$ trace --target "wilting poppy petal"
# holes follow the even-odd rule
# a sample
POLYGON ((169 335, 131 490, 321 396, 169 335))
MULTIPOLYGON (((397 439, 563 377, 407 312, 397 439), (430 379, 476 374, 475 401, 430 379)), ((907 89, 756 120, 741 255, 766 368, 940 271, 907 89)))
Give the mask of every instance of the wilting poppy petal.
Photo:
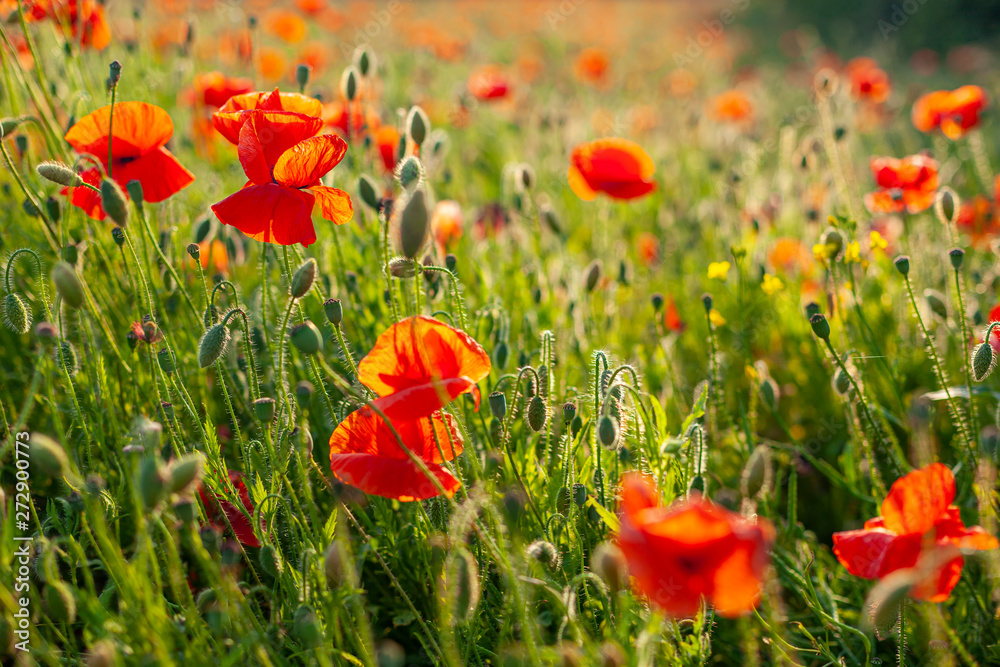
POLYGON ((166 144, 173 134, 174 128, 172 120, 166 111, 154 105, 142 102, 128 101, 116 103, 114 107, 114 121, 111 125, 111 105, 105 106, 83 117, 67 131, 65 138, 77 152, 92 154, 103 160, 108 154, 109 123, 112 133, 111 152, 115 159, 134 158, 166 144))
POLYGON ((291 187, 304 188, 316 183, 342 160, 347 150, 347 143, 338 136, 328 134, 300 141, 282 153, 273 164, 273 178, 277 183, 291 187))
MULTIPOLYGON (((199 494, 206 511, 206 516, 211 523, 222 529, 226 529, 231 525, 234 533, 239 542, 249 547, 258 547, 262 545, 254 533, 252 523, 236 505, 229 501, 216 495, 213 491, 202 486, 199 490, 199 494)), ((255 511, 250 499, 249 492, 241 474, 230 470, 229 477, 231 482, 239 497, 241 503, 249 514, 253 516, 255 511)))
POLYGON ((314 195, 321 208, 321 216, 325 219, 338 225, 344 224, 350 221, 353 216, 353 205, 349 195, 341 189, 320 185, 308 188, 314 195))
POLYGON ((144 201, 155 203, 163 201, 192 183, 195 178, 167 149, 162 147, 153 150, 134 160, 114 164, 112 174, 114 179, 124 187, 131 180, 137 180, 142 184, 144 201))
POLYGON ((924 468, 916 470, 897 480, 892 486, 881 507, 881 515, 887 529, 899 535, 928 532, 933 526, 938 517, 944 512, 953 500, 956 492, 954 478, 950 469, 943 464, 935 463, 924 468))
POLYGON ((359 380, 378 394, 384 396, 397 391, 436 380, 466 377, 474 384, 489 374, 491 366, 489 356, 479 344, 467 334, 429 317, 409 317, 395 324, 379 336, 372 350, 359 364, 359 380))
POLYGON ((211 207, 221 223, 233 226, 256 240, 286 245, 300 243, 307 247, 317 240, 311 218, 314 199, 311 193, 273 184, 255 185, 249 184, 244 188, 211 207))

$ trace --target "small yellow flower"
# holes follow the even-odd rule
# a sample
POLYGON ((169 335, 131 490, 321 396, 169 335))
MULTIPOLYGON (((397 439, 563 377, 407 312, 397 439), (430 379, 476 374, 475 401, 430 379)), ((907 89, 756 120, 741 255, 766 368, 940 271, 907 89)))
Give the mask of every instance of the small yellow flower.
POLYGON ((716 327, 720 327, 725 325, 726 321, 724 317, 714 308, 709 311, 709 318, 712 324, 716 327))
POLYGON ((860 250, 860 245, 858 241, 853 241, 848 243, 845 249, 844 259, 845 263, 861 263, 860 250))
POLYGON ((877 231, 872 231, 870 234, 870 245, 872 250, 878 249, 884 251, 887 247, 888 243, 886 239, 877 231))
POLYGON ((750 380, 757 380, 758 375, 757 369, 752 365, 745 365, 745 373, 746 377, 750 380))
POLYGON ((716 279, 724 281, 726 278, 731 264, 727 261, 720 262, 711 262, 708 268, 708 279, 716 279))
POLYGON ((762 291, 769 296, 783 289, 783 283, 780 278, 766 273, 763 277, 763 281, 761 287, 762 291))
POLYGON ((829 255, 829 246, 822 243, 813 244, 812 250, 815 260, 820 263, 825 265, 829 255))

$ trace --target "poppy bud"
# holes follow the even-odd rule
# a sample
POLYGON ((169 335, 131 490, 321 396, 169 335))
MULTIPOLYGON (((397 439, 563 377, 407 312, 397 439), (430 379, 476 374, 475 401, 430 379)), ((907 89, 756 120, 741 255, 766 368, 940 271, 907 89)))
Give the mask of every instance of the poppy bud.
POLYGON ((963 264, 965 251, 960 248, 954 248, 949 251, 949 258, 953 267, 957 272, 963 264))
POLYGON ((509 347, 505 341, 501 341, 496 347, 494 351, 494 360, 497 366, 500 370, 504 370, 506 368, 509 357, 509 347))
POLYGON ((770 448, 766 445, 758 445, 753 451, 743 471, 741 479, 741 490, 745 498, 756 498, 760 493, 769 493, 771 486, 772 474, 770 448))
POLYGON ((828 340, 830 335, 830 326, 825 316, 820 313, 817 313, 810 317, 809 322, 815 335, 824 340, 828 340))
POLYGON ((82 285, 75 271, 68 263, 60 261, 54 265, 51 271, 51 276, 57 291, 64 301, 71 307, 78 310, 83 304, 84 297, 82 285))
POLYGON ((19 155, 23 156, 27 152, 28 144, 28 139, 26 135, 19 135, 15 137, 15 146, 19 155))
POLYGON ((302 380, 295 386, 295 393, 297 402, 302 409, 310 402, 314 392, 314 385, 310 382, 306 380, 302 380))
POLYGON ((119 61, 115 60, 110 64, 109 69, 109 76, 112 86, 116 85, 119 81, 121 76, 122 66, 119 61))
POLYGON ((819 313, 820 309, 819 305, 815 302, 810 302, 805 306, 805 310, 807 319, 811 318, 814 315, 819 313))
POLYGON ((317 326, 310 321, 306 321, 293 327, 290 337, 291 342, 298 350, 304 354, 314 354, 321 350, 323 346, 323 337, 317 326))
POLYGON ((947 319, 948 315, 944 297, 941 293, 935 290, 929 288, 924 290, 924 298, 933 313, 942 319, 947 319))
POLYGON ((708 293, 704 293, 702 297, 703 306, 706 312, 706 313, 710 313, 712 309, 714 301, 712 295, 708 293))
POLYGON ((69 244, 63 247, 61 252, 62 258, 64 261, 73 266, 77 264, 79 257, 79 251, 76 245, 69 244))
POLYGON ((211 326, 203 335, 199 344, 198 353, 198 363, 201 368, 207 368, 218 360, 226 351, 231 335, 227 326, 221 323, 211 326))
POLYGON ((160 503, 167 495, 167 484, 169 480, 166 472, 156 456, 149 456, 141 463, 137 479, 137 485, 145 507, 150 510, 160 503))
POLYGON ((446 267, 451 273, 455 273, 457 266, 457 256, 451 253, 448 253, 445 258, 445 263, 446 267))
POLYGON ((895 258, 894 263, 896 268, 903 276, 907 276, 909 274, 910 266, 910 259, 907 255, 902 255, 895 258))
POLYGON ((203 322, 206 329, 219 321, 219 316, 218 309, 213 303, 208 305, 203 315, 203 322))
POLYGON ((357 97, 359 85, 359 73, 352 65, 343 71, 340 83, 340 89, 342 96, 350 102, 357 97))
POLYGON ((651 302, 654 308, 655 312, 659 313, 663 306, 665 301, 665 297, 660 293, 654 293, 651 298, 651 302))
POLYGON ((77 609, 74 597, 69 587, 60 581, 49 581, 45 588, 44 597, 49 618, 58 623, 71 624, 75 622, 77 609))
POLYGON ((78 360, 75 348, 69 341, 62 340, 53 352, 53 358, 57 366, 62 366, 70 376, 75 375, 78 369, 78 360))
POLYGON ((167 486, 167 492, 181 494, 194 487, 199 483, 203 473, 204 456, 198 452, 182 456, 171 463, 166 471, 168 481, 167 486))
POLYGON ((530 400, 528 404, 527 415, 527 422, 532 431, 539 432, 544 427, 547 417, 545 404, 539 395, 535 395, 530 400))
POLYGON ((112 236, 114 241, 119 248, 123 246, 125 242, 125 238, 123 229, 119 226, 115 226, 112 230, 112 236))
POLYGON ((290 289, 290 294, 294 299, 299 299, 307 294, 315 279, 317 268, 317 264, 315 259, 310 257, 297 269, 292 278, 290 289))
POLYGON ((323 632, 314 610, 309 605, 301 605, 295 612, 293 618, 293 626, 295 635, 305 646, 312 647, 319 645, 323 640, 323 632))
POLYGON ((54 439, 39 433, 31 433, 29 443, 29 456, 31 463, 31 476, 37 475, 43 480, 60 480, 69 470, 69 461, 64 449, 54 439))
POLYGON ((528 545, 526 552, 527 557, 548 568, 557 568, 561 561, 559 553, 555 546, 550 542, 543 540, 537 540, 528 545))
POLYGON ((2 139, 6 136, 10 135, 19 125, 31 119, 31 116, 23 116, 19 117, 11 117, 0 119, 0 139, 2 139))
POLYGON ((3 319, 6 326, 14 332, 21 336, 30 330, 30 316, 24 302, 18 294, 12 292, 7 294, 4 300, 4 304, 3 319))
POLYGON ((415 276, 416 270, 412 260, 401 257, 397 257, 390 260, 389 265, 390 274, 394 277, 399 278, 411 278, 415 276))
POLYGON ((892 633, 899 619, 900 609, 916 582, 917 570, 912 568, 905 568, 891 573, 881 579, 870 591, 865 605, 869 613, 869 619, 878 639, 884 640, 892 633))
POLYGON ((358 47, 353 54, 353 62, 362 76, 366 77, 375 72, 377 60, 374 53, 368 48, 358 47))
POLYGON ((311 66, 304 64, 299 64, 296 69, 296 81, 299 87, 299 90, 302 91, 308 83, 311 71, 311 66))
POLYGON ((126 184, 126 190, 129 196, 137 207, 141 208, 144 202, 144 198, 143 187, 140 181, 136 179, 131 179, 126 184))
POLYGON ((84 182, 81 176, 69 166, 61 162, 53 161, 44 161, 36 166, 36 172, 43 178, 59 185, 70 187, 80 187, 84 182))
POLYGON ((459 548, 453 554, 444 578, 443 589, 450 598, 451 608, 455 621, 459 624, 463 624, 471 618, 475 611, 479 601, 480 593, 478 570, 475 559, 465 548, 459 548))
POLYGON ((843 235, 836 229, 831 227, 826 230, 821 237, 820 243, 826 247, 830 258, 834 258, 838 256, 843 249, 844 245, 843 235))
POLYGON ((533 168, 529 165, 525 163, 520 163, 514 169, 514 184, 516 189, 526 191, 530 191, 533 187, 535 183, 535 174, 533 168))
POLYGON ((262 423, 268 423, 273 419, 275 402, 274 399, 267 397, 263 397, 253 401, 253 408, 258 420, 262 423))
POLYGON ((329 322, 335 326, 339 326, 343 319, 343 309, 340 299, 335 299, 331 298, 326 300, 324 303, 324 311, 329 322))
POLYGON ((420 185, 424 176, 424 170, 420 159, 415 156, 408 156, 398 163, 394 173, 396 179, 405 190, 411 191, 420 185))
POLYGON ((125 196, 120 187, 115 181, 107 179, 103 179, 100 186, 101 200, 101 204, 108 217, 118 225, 122 227, 126 226, 128 219, 128 211, 125 196))
POLYGON ((504 393, 495 391, 489 395, 488 401, 493 417, 498 420, 503 420, 507 411, 507 405, 506 396, 504 393))
POLYGON ((187 246, 186 250, 190 257, 196 261, 200 260, 200 248, 199 244, 195 243, 191 243, 187 246))
POLYGON ((846 397, 852 390, 851 376, 841 368, 838 368, 834 374, 833 383, 833 387, 835 391, 839 396, 846 397))
POLYGON ((408 200, 402 212, 400 224, 400 243, 402 252, 405 257, 412 259, 418 255, 426 240, 428 233, 428 225, 429 217, 423 190, 416 190, 408 200))
POLYGON ((766 378, 761 382, 760 391, 762 400, 771 410, 775 410, 777 407, 778 401, 780 397, 780 391, 778 385, 770 378, 766 378))
POLYGON ((175 371, 175 361, 168 347, 162 347, 157 354, 157 360, 161 369, 165 374, 169 375, 175 371))
POLYGON ((570 424, 571 430, 571 434, 574 439, 576 438, 582 428, 583 424, 582 418, 578 413, 572 420, 570 424))
POLYGON ((600 260, 593 260, 588 266, 585 272, 585 287, 587 292, 592 292, 597 286, 602 274, 602 264, 600 260))
POLYGON ((627 581, 627 565, 624 555, 616 545, 610 542, 603 542, 594 549, 591 558, 591 570, 606 583, 611 591, 615 593, 623 589, 627 581))
POLYGON ((337 589, 345 582, 344 561, 344 557, 342 551, 338 542, 334 541, 329 546, 326 551, 324 558, 324 572, 328 585, 332 589, 337 589))
POLYGON ((935 212, 940 221, 944 223, 950 223, 954 222, 956 211, 959 207, 958 197, 954 191, 948 187, 944 187, 940 191, 935 202, 935 212))
POLYGON ((377 185, 371 177, 363 173, 359 178, 358 187, 359 195, 361 199, 366 205, 375 210, 379 209, 379 198, 377 192, 377 185))
POLYGON ((973 379, 977 382, 982 382, 991 374, 996 366, 996 360, 994 352, 989 342, 985 342, 978 345, 973 352, 972 363, 972 371, 973 379))
POLYGON ((408 140, 416 144, 418 147, 422 145, 430 132, 430 121, 426 113, 421 107, 414 105, 410 110, 406 119, 406 135, 408 140))
POLYGON ((608 449, 615 449, 619 436, 619 426, 617 420, 610 415, 603 415, 599 421, 598 430, 598 438, 601 445, 608 449))
POLYGON ((55 339, 58 334, 53 324, 43 321, 35 325, 34 334, 40 341, 47 342, 55 339))
POLYGON ((86 667, 113 667, 120 664, 119 652, 112 640, 102 639, 91 645, 87 653, 85 664, 86 667))

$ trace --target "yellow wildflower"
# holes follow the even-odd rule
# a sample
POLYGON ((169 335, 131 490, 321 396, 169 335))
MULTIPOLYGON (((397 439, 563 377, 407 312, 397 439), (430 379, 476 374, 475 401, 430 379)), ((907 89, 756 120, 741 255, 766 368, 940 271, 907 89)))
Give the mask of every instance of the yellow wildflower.
POLYGON ((873 251, 877 249, 884 251, 887 247, 888 243, 886 239, 877 231, 872 231, 870 234, 870 246, 873 251))
POLYGON ((731 264, 727 261, 723 261, 721 262, 713 262, 709 264, 708 271, 708 279, 716 279, 724 281, 726 278, 731 264))
POLYGON ((764 293, 770 296, 782 289, 784 285, 780 278, 766 273, 763 277, 761 288, 764 293))
POLYGON ((829 245, 822 243, 817 243, 813 245, 812 250, 815 260, 820 263, 825 265, 829 255, 829 245))
POLYGON ((723 326, 727 323, 725 319, 716 309, 712 308, 709 313, 709 318, 711 322, 714 326, 719 327, 723 326))
POLYGON ((861 263, 860 250, 860 245, 858 241, 853 241, 848 243, 845 249, 844 259, 845 263, 861 263))

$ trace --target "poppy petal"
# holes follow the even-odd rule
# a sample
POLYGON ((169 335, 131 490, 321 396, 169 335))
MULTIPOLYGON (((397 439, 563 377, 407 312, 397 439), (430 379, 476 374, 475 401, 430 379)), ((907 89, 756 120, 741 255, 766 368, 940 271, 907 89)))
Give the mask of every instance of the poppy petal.
MULTIPOLYGON (((199 495, 206 510, 206 516, 210 522, 222 529, 226 529, 231 525, 234 533, 239 542, 249 547, 258 547, 262 545, 254 533, 251 522, 240 508, 230 501, 218 495, 213 491, 203 486, 199 490, 199 495), (225 516, 224 520, 220 514, 225 516)), ((241 474, 235 471, 229 471, 229 478, 245 510, 253 517, 255 512, 250 498, 248 489, 241 474)))
POLYGON ((883 562, 885 555, 896 536, 884 529, 864 529, 833 533, 833 553, 850 574, 866 579, 874 579, 881 576, 883 562))
MULTIPOLYGON (((257 109, 295 114, 305 117, 318 118, 322 115, 322 104, 319 100, 295 93, 283 93, 276 89, 272 91, 261 91, 231 96, 212 118, 213 125, 229 142, 237 145, 241 128, 248 118, 244 112, 257 109)), ((311 134, 315 134, 323 123, 321 122, 311 134)))
POLYGON ((173 134, 174 128, 171 118, 164 109, 144 102, 127 101, 115 104, 113 125, 111 121, 111 105, 103 107, 83 117, 66 132, 65 139, 77 152, 95 155, 103 160, 108 154, 109 124, 113 135, 111 151, 115 159, 134 158, 166 144, 173 134))
POLYGON ((581 172, 575 165, 571 164, 568 169, 568 181, 571 189, 582 201, 593 201, 597 196, 597 192, 589 185, 581 172))
POLYGON ((302 140, 282 153, 274 164, 273 177, 280 184, 298 188, 304 188, 316 183, 342 160, 347 150, 347 143, 337 135, 328 134, 302 140))
POLYGON ((428 416, 437 411, 463 393, 475 388, 475 384, 467 377, 458 377, 408 387, 379 398, 375 402, 388 418, 394 421, 398 419, 412 420, 428 416))
MULTIPOLYGON (((86 187, 75 187, 73 188, 63 188, 61 193, 68 196, 70 204, 82 210, 88 217, 100 221, 105 220, 106 216, 102 206, 100 193, 86 187)), ((81 179, 90 184, 96 186, 100 183, 101 177, 98 168, 93 168, 80 173, 81 179)))
POLYGON ((195 177, 165 148, 159 147, 134 160, 115 164, 112 172, 115 181, 124 186, 131 180, 137 180, 142 184, 144 201, 154 203, 162 201, 191 184, 195 177))
POLYGON ((332 187, 319 185, 310 188, 320 206, 320 213, 323 218, 337 225, 345 224, 353 218, 353 205, 349 195, 342 190, 332 187))
POLYGON ((315 242, 316 238, 311 216, 314 199, 309 192, 272 184, 258 185, 249 184, 244 188, 211 207, 221 223, 235 227, 255 240, 286 245, 298 243, 308 246, 315 242))
POLYGON ((899 535, 916 534, 924 534, 932 528, 939 517, 944 513, 955 497, 955 481, 951 471, 946 465, 934 463, 912 472, 895 481, 882 504, 880 513, 888 530, 899 535))

